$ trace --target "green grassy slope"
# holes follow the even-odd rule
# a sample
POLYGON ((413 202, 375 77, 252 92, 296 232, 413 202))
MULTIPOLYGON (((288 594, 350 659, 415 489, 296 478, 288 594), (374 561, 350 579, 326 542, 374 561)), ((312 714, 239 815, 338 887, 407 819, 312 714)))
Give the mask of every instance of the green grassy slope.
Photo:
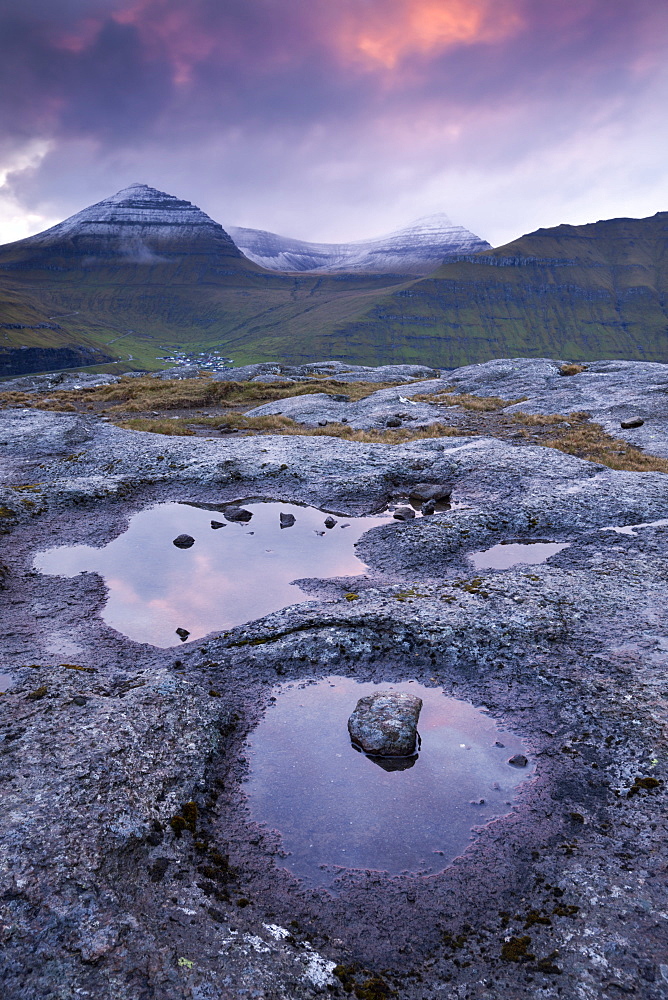
POLYGON ((453 366, 506 356, 559 356, 580 360, 620 357, 668 362, 668 212, 650 218, 609 220, 585 226, 562 226, 529 234, 501 248, 459 262, 445 263, 432 275, 382 298, 362 319, 338 329, 329 341, 335 346, 340 336, 368 356, 399 356, 408 361, 430 359, 430 363, 453 366))
POLYGON ((361 363, 420 362, 448 367, 505 356, 559 356, 576 360, 621 357, 668 362, 668 212, 643 220, 624 219, 537 231, 499 249, 444 265, 428 278, 402 281, 377 275, 286 275, 266 271, 243 259, 174 250, 149 264, 80 256, 63 247, 33 248, 25 241, 0 249, 0 358, 4 348, 82 345, 121 361, 119 367, 160 368, 156 359, 174 347, 194 351, 216 346, 239 363, 268 360, 302 361, 332 357, 361 363))

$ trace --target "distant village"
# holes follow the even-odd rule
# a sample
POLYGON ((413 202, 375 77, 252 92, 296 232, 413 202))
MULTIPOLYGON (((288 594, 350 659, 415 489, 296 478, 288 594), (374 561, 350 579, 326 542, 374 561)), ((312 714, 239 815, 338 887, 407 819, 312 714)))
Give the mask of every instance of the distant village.
POLYGON ((233 359, 222 357, 219 351, 215 350, 196 353, 187 353, 182 351, 174 350, 168 355, 156 359, 179 366, 196 365, 203 370, 214 371, 222 371, 234 365, 233 359))

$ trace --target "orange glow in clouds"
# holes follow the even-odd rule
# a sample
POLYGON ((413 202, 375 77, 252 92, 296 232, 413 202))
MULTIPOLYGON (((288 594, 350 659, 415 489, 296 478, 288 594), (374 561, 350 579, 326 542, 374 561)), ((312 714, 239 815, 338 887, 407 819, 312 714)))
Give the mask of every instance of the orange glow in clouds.
POLYGON ((341 39, 343 54, 388 69, 394 69, 402 59, 412 56, 431 56, 458 45, 496 42, 515 34, 521 27, 523 22, 511 0, 393 0, 387 1, 370 15, 367 7, 363 24, 358 16, 349 19, 341 39))

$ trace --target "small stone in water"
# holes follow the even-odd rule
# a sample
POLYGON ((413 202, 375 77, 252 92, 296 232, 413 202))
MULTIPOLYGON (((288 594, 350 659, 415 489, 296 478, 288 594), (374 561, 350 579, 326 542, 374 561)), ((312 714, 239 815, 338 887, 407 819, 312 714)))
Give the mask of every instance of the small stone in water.
POLYGON ((412 507, 408 506, 404 506, 396 509, 393 515, 394 519, 403 521, 411 519, 415 517, 415 511, 412 507))
POLYGON ((192 536, 184 533, 179 535, 173 540, 173 544, 177 547, 184 549, 191 547, 194 544, 195 540, 192 536))
POLYGON ((211 523, 211 528, 214 529, 222 528, 222 527, 226 526, 224 522, 220 522, 215 520, 213 520, 209 523, 211 523))
POLYGON ((324 523, 326 528, 332 528, 337 524, 337 520, 331 516, 329 516, 325 519, 324 523))
POLYGON ((638 417, 625 420, 621 421, 620 425, 622 429, 630 429, 639 427, 644 425, 644 420, 638 417))
POLYGON ((359 746, 367 753, 378 756, 409 757, 415 753, 417 742, 417 724, 422 705, 422 699, 403 692, 382 691, 360 698, 348 722, 348 730, 352 741, 359 746))
POLYGON ((294 525, 296 520, 295 516, 290 513, 285 513, 281 512, 279 516, 280 524, 280 528, 286 528, 294 525))
POLYGON ((521 754, 517 754, 509 759, 508 763, 515 767, 526 767, 528 764, 528 759, 525 755, 521 754))
POLYGON ((249 522, 253 516, 251 512, 243 508, 231 507, 226 510, 223 515, 228 522, 249 522))
POLYGON ((435 508, 436 502, 433 498, 421 504, 421 513, 426 516, 431 515, 435 512, 435 508))
POLYGON ((180 637, 182 641, 186 640, 190 634, 189 631, 183 628, 176 628, 176 634, 180 637))

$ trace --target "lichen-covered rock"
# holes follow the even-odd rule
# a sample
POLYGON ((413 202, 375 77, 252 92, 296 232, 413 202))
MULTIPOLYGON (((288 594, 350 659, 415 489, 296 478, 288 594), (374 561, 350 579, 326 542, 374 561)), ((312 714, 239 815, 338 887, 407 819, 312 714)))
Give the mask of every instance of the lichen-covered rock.
POLYGON ((417 724, 423 700, 405 692, 382 691, 360 698, 355 709, 348 721, 348 730, 352 741, 359 746, 367 753, 380 756, 403 757, 410 756, 415 752, 417 741, 417 724))

